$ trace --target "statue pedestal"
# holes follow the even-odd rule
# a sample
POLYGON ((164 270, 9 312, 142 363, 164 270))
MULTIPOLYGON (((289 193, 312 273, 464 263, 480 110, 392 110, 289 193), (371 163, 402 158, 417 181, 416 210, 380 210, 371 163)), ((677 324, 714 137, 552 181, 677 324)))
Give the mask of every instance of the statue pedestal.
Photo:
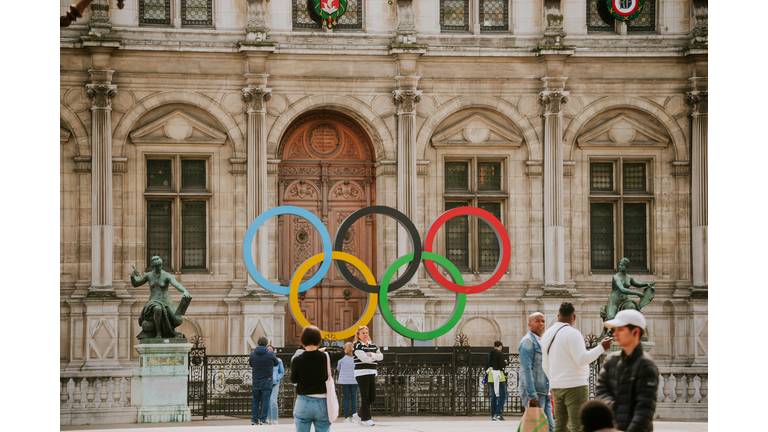
POLYGON ((133 391, 133 405, 139 407, 138 416, 138 423, 183 422, 189 422, 191 418, 190 410, 187 404, 188 366, 188 354, 192 346, 192 343, 154 343, 152 344, 141 344, 134 346, 140 356, 140 361, 138 373, 134 379, 138 381, 138 391, 133 391))
MULTIPOLYGON (((622 347, 614 343, 611 347, 602 354, 603 359, 614 352, 621 351, 622 347)), ((655 343, 651 342, 641 341, 642 347, 644 352, 648 353, 655 347, 655 343)))

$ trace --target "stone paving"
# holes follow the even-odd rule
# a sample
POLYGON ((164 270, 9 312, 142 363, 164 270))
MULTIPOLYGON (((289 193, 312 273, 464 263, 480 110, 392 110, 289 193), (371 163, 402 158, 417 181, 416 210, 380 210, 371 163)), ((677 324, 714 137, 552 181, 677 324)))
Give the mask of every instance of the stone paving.
MULTIPOLYGON (((378 417, 373 419, 377 424, 373 427, 384 432, 476 432, 495 431, 516 432, 520 418, 509 416, 505 422, 496 422, 484 417, 378 417)), ((158 429, 170 432, 197 432, 216 431, 225 428, 229 431, 240 431, 283 432, 295 430, 292 419, 288 418, 281 418, 277 426, 250 426, 250 419, 244 419, 220 416, 215 416, 204 419, 194 419, 188 423, 93 425, 71 426, 61 426, 60 431, 79 430, 98 431, 102 430, 112 432, 142 428, 158 429)), ((654 421, 654 432, 708 432, 708 422, 676 421, 654 421)), ((332 430, 341 431, 356 431, 362 428, 356 424, 343 424, 341 417, 332 425, 332 430)))

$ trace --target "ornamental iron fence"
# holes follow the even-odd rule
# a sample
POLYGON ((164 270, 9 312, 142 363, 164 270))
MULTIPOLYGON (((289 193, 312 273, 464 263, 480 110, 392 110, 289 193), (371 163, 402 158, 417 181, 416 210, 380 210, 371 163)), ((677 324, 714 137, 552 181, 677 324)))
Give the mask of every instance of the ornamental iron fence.
MULTIPOLYGON (((384 361, 377 362, 376 399, 371 408, 372 414, 392 416, 425 415, 450 415, 454 416, 485 415, 490 414, 491 386, 479 383, 485 375, 487 356, 493 347, 390 347, 384 352, 384 361)), ((189 355, 189 368, 188 404, 193 416, 227 415, 232 416, 251 416, 251 390, 252 374, 247 355, 207 355, 204 348, 193 348, 189 355)), ((295 387, 290 380, 290 363, 296 348, 276 348, 276 355, 284 362, 285 376, 280 382, 278 404, 280 417, 291 417, 295 400, 295 387)), ((505 369, 507 392, 507 400, 502 413, 523 413, 519 392, 519 354, 508 354, 508 347, 503 347, 508 363, 505 369)), ((590 365, 590 398, 594 397, 596 380, 600 367, 599 360, 590 365)), ((340 405, 342 401, 341 387, 337 386, 340 405)), ((334 364, 333 377, 338 380, 338 373, 334 364)))

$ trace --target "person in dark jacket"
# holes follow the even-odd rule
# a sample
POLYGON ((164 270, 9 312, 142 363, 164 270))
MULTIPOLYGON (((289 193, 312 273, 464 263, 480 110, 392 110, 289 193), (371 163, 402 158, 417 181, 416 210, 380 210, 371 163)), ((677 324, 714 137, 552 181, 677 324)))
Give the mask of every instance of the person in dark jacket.
POLYGON ((252 416, 251 425, 257 424, 261 425, 266 423, 272 390, 272 383, 274 368, 280 363, 274 353, 267 348, 268 341, 266 337, 262 336, 258 340, 258 345, 251 353, 249 359, 249 364, 252 368, 252 392, 253 396, 252 405, 252 416), (261 406, 261 414, 258 419, 259 410, 259 406, 261 406))
POLYGON ((653 430, 652 422, 656 407, 656 399, 659 372, 651 357, 643 351, 640 341, 646 327, 646 320, 641 312, 634 310, 624 310, 617 313, 614 319, 605 322, 605 327, 614 328, 613 337, 622 350, 608 356, 599 375, 596 390, 596 398, 605 402, 614 410, 617 429, 627 432, 649 432, 653 430))
POLYGON ((501 341, 494 341, 494 348, 490 353, 488 363, 488 383, 491 387, 491 410, 492 420, 497 421, 504 421, 502 414, 503 408, 507 398, 506 385, 506 379, 504 375, 504 369, 507 363, 502 352, 503 346, 501 341))

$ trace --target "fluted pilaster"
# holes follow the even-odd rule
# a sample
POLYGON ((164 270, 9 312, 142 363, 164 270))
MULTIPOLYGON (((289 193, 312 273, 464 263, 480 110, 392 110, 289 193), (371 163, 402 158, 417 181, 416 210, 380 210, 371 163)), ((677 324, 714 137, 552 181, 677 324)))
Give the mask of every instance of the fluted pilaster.
POLYGON ((686 94, 686 102, 691 106, 692 128, 691 161, 692 248, 693 287, 707 289, 708 285, 708 152, 708 91, 693 91, 686 94))
POLYGON ((92 213, 92 247, 91 256, 92 262, 91 271, 92 275, 91 290, 107 289, 111 290, 113 277, 112 264, 113 232, 113 222, 112 209, 113 205, 112 192, 111 115, 111 103, 117 92, 117 86, 108 84, 87 84, 86 92, 91 102, 91 122, 92 126, 91 141, 92 213))
MULTIPOLYGON (((248 225, 267 209, 267 158, 265 121, 266 111, 266 104, 271 98, 271 89, 248 87, 242 90, 242 98, 246 104, 247 126, 247 221, 248 225)), ((252 251, 257 263, 257 268, 266 271, 268 259, 267 239, 266 227, 262 227, 256 234, 252 251)), ((248 286, 254 286, 255 282, 248 276, 248 286)))
POLYGON ((568 101, 568 91, 545 91, 539 94, 539 103, 545 108, 545 132, 543 177, 544 199, 544 264, 545 288, 564 288, 565 280, 564 200, 563 195, 562 114, 563 107, 568 101))

